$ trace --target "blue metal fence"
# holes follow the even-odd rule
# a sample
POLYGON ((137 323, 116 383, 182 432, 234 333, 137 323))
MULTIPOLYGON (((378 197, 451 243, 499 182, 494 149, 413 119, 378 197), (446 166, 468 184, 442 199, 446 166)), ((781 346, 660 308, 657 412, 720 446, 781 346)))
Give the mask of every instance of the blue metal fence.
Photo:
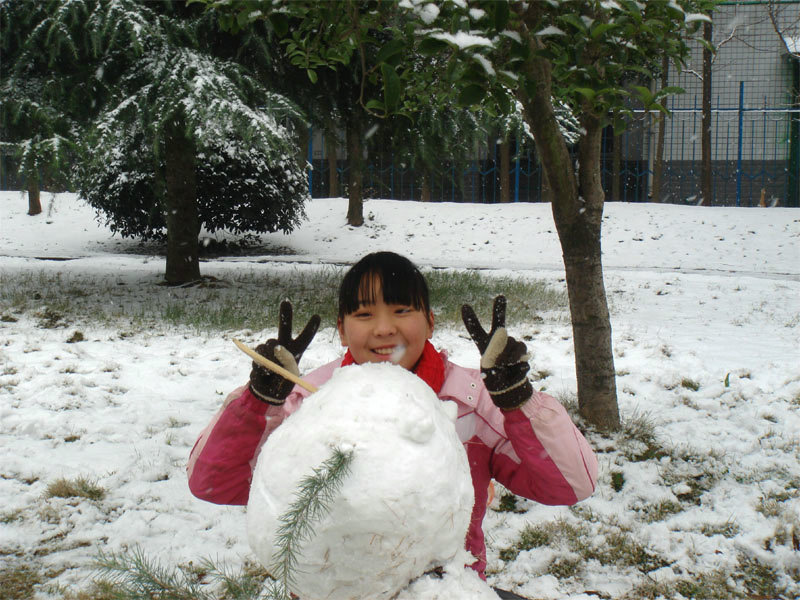
MULTIPOLYGON (((800 168, 796 157, 800 155, 800 107, 792 106, 773 108, 766 105, 754 106, 745 104, 745 85, 743 81, 739 87, 739 106, 722 106, 719 99, 712 111, 712 205, 753 206, 763 201, 784 206, 800 206, 800 168)), ((615 138, 610 129, 604 132, 601 175, 607 201, 650 202, 655 163, 656 116, 639 112, 623 135, 615 138), (621 144, 619 170, 615 172, 613 159, 614 143, 621 144), (612 192, 619 189, 617 198, 612 192)), ((694 203, 700 199, 702 114, 696 97, 691 108, 675 108, 666 122, 661 202, 694 203)), ((473 161, 463 169, 444 161, 430 184, 432 201, 493 203, 501 200, 499 166, 496 148, 490 148, 486 158, 473 161)), ((365 196, 418 201, 421 196, 421 176, 411 168, 389 161, 376 163, 368 162, 365 174, 365 196)), ((527 151, 512 158, 509 175, 511 201, 536 202, 546 200, 542 170, 534 151, 527 151)), ((332 194, 328 187, 327 160, 313 160, 311 194, 315 197, 344 194, 344 187, 332 194)), ((341 183, 347 180, 347 161, 339 161, 338 168, 341 183)))

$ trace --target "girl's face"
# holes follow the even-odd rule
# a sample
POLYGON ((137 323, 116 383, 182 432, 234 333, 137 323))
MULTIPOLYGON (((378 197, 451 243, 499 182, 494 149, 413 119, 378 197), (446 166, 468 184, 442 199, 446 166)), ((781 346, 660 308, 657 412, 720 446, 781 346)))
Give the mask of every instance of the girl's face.
POLYGON ((379 282, 373 282, 373 297, 377 301, 373 304, 360 304, 358 309, 338 321, 337 325, 342 345, 349 348, 357 364, 385 362, 393 362, 409 370, 413 369, 422 354, 426 341, 432 337, 434 320, 432 311, 428 314, 409 305, 395 304, 385 304, 379 282))

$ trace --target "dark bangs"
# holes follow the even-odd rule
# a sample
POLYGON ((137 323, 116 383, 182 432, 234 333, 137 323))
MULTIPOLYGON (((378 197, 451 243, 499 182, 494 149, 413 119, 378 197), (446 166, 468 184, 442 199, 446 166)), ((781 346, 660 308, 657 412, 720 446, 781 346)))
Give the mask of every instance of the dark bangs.
POLYGON ((375 284, 379 282, 383 301, 388 304, 408 305, 429 315, 430 305, 428 288, 423 275, 411 261, 396 253, 384 251, 366 255, 350 268, 345 275, 340 286, 339 295, 339 319, 358 310, 361 304, 375 304, 375 284))

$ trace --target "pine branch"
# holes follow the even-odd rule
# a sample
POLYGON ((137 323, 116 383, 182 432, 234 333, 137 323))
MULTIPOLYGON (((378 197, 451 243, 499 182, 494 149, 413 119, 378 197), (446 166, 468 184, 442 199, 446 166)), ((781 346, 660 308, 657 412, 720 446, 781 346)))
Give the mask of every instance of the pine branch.
POLYGON ((137 546, 130 554, 114 553, 106 554, 101 551, 96 560, 97 570, 107 577, 107 581, 115 584, 115 591, 120 598, 134 600, 157 598, 164 600, 214 600, 214 596, 207 594, 196 584, 188 580, 183 571, 177 568, 163 567, 154 560, 148 559, 141 548, 137 546))
POLYGON ((332 456, 318 467, 313 469, 313 474, 306 477, 300 482, 296 499, 280 518, 281 525, 276 534, 276 550, 271 572, 286 588, 293 581, 301 544, 314 536, 313 525, 329 512, 331 505, 345 478, 349 473, 354 454, 352 450, 344 451, 335 447, 332 456))

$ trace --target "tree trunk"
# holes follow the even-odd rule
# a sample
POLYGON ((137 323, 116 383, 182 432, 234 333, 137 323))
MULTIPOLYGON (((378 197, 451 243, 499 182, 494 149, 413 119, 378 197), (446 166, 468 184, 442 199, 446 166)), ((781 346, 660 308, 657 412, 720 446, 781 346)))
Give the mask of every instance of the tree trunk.
POLYGON ((612 160, 612 201, 622 201, 621 171, 622 139, 622 134, 614 134, 613 137, 612 160))
POLYGON ((198 235, 200 230, 196 199, 196 186, 194 157, 195 153, 193 145, 187 138, 181 123, 174 123, 168 130, 164 140, 165 178, 165 196, 164 205, 166 212, 167 235, 166 282, 170 285, 179 285, 200 280, 198 235))
POLYGON ((430 176, 427 171, 423 170, 421 178, 421 202, 431 202, 431 197, 430 176))
POLYGON ((578 151, 580 168, 579 177, 579 191, 586 204, 575 215, 553 210, 563 252, 574 339, 579 406, 581 414, 604 430, 619 429, 620 423, 616 391, 615 370, 612 346, 612 332, 605 290, 601 257, 601 230, 604 194, 601 184, 601 150, 602 128, 598 119, 583 123, 586 131, 579 142, 578 151))
MULTIPOLYGON (((662 187, 664 163, 665 129, 666 125, 665 116, 663 112, 658 112, 656 120, 657 122, 657 136, 653 172, 654 170, 651 198, 652 202, 662 202, 662 187)), ((669 60, 666 56, 662 59, 661 78, 661 85, 662 89, 667 86, 668 80, 669 60)))
POLYGON ((532 58, 527 63, 527 80, 539 82, 530 95, 524 88, 517 91, 525 111, 525 117, 532 130, 539 154, 553 195, 552 210, 563 253, 574 340, 578 400, 580 412, 590 423, 605 431, 620 429, 620 421, 617 400, 610 320, 604 287, 601 257, 601 228, 604 197, 600 177, 600 158, 602 127, 599 120, 583 118, 584 133, 579 142, 579 172, 577 178, 573 168, 567 146, 560 131, 551 102, 551 66, 544 58, 532 58))
POLYGON ((332 124, 325 129, 325 151, 328 164, 329 184, 329 197, 339 197, 340 193, 339 190, 338 165, 337 144, 335 130, 332 124))
MULTIPOLYGON (((701 130, 701 158, 702 162, 701 171, 701 204, 708 206, 712 205, 713 195, 711 161, 711 105, 712 83, 712 52, 705 46, 703 52, 702 108, 701 130)), ((704 22, 703 38, 710 44, 712 39, 712 23, 704 22)))
POLYGON ((500 176, 501 202, 506 203, 510 202, 510 142, 508 136, 501 141, 500 148, 500 176))
POLYGON ((348 195, 349 201, 348 206, 347 221, 350 226, 363 226, 363 147, 363 137, 362 133, 363 126, 358 115, 352 114, 347 118, 346 131, 346 138, 348 158, 348 195))
POLYGON ((298 123, 297 126, 298 144, 297 157, 297 165, 306 173, 308 173, 307 169, 309 161, 309 147, 310 133, 309 128, 302 123, 298 123))
POLYGON ((34 177, 27 178, 28 205, 29 206, 27 215, 33 216, 42 213, 42 209, 40 195, 39 181, 34 177))

